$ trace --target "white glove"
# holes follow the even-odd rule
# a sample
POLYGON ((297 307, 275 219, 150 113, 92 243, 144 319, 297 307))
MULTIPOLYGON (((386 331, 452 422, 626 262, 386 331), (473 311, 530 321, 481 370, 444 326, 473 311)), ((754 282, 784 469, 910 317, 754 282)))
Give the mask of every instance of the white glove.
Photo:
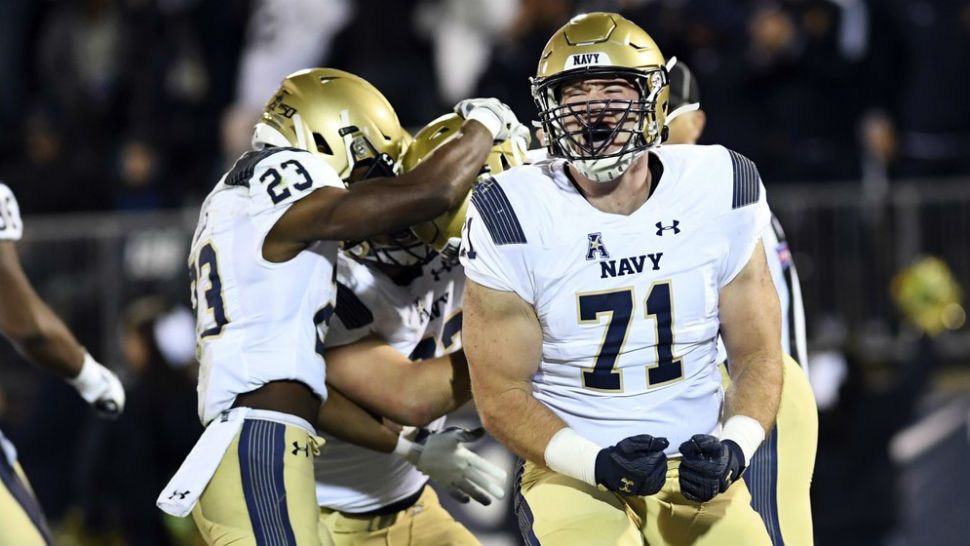
POLYGON ((99 363, 86 351, 80 374, 75 378, 67 380, 79 393, 82 398, 94 407, 99 416, 110 419, 115 419, 122 413, 125 403, 125 391, 118 377, 112 372, 99 363))
POLYGON ((481 427, 470 431, 459 427, 450 427, 433 433, 422 429, 414 442, 405 438, 403 433, 394 452, 410 462, 420 471, 446 488, 449 494, 459 502, 468 503, 470 497, 484 505, 492 503, 489 495, 499 499, 504 498, 507 472, 490 463, 465 447, 464 443, 475 441, 481 438, 485 432, 481 427))
POLYGON ((531 132, 526 125, 520 123, 510 128, 510 138, 513 142, 515 148, 523 154, 524 154, 528 151, 532 141, 532 137, 531 132))
POLYGON ((483 124, 492 133, 494 141, 504 141, 513 135, 512 130, 520 124, 515 115, 509 107, 497 99, 493 98, 474 98, 460 101, 454 108, 454 112, 466 120, 475 120, 483 124))

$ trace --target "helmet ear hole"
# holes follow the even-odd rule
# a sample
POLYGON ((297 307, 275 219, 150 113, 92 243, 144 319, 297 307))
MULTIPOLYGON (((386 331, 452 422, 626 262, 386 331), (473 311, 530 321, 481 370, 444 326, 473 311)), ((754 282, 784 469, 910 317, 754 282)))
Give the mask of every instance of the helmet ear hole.
POLYGON ((330 155, 334 155, 332 150, 324 138, 320 133, 315 132, 312 134, 317 151, 323 154, 330 155))

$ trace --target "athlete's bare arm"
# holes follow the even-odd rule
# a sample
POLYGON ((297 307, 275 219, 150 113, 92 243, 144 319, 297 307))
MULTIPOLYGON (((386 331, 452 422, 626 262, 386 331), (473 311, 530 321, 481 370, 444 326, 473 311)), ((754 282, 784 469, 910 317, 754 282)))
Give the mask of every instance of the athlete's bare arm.
POLYGON ((321 188, 294 204, 277 222, 266 237, 263 248, 264 258, 273 261, 287 261, 314 241, 360 240, 382 234, 392 233, 437 216, 458 205, 467 194, 480 171, 493 144, 491 132, 481 123, 471 120, 465 122, 456 137, 443 145, 413 170, 400 176, 369 179, 354 184, 347 190, 329 187, 321 188))
POLYGON ((463 307, 463 345, 469 362, 474 398, 484 426, 498 440, 519 456, 536 463, 545 464, 544 453, 550 438, 567 425, 550 410, 533 398, 531 381, 539 366, 541 358, 542 336, 541 327, 533 308, 516 294, 487 288, 468 279, 466 283, 463 307))
POLYGON ((32 362, 62 377, 70 379, 79 376, 84 359, 84 352, 80 345, 67 327, 39 297, 22 270, 15 246, 12 241, 0 241, 0 327, 0 331, 11 339, 16 347, 32 362))
POLYGON ((771 430, 777 413, 782 387, 782 352, 780 344, 780 306, 760 239, 752 256, 739 274, 719 292, 719 310, 722 336, 726 347, 732 384, 726 394, 725 420, 734 415, 745 415, 758 421, 767 432, 771 430))
POLYGON ((343 346, 327 349, 327 381, 358 403, 377 413, 403 425, 424 426, 434 420, 455 410, 471 398, 468 365, 463 352, 459 351, 437 358, 414 362, 379 338, 369 337, 363 340, 343 346))
POLYGON ((386 453, 392 453, 398 441, 398 434, 384 425, 328 383, 328 400, 320 407, 317 423, 319 429, 338 438, 362 447, 386 453))

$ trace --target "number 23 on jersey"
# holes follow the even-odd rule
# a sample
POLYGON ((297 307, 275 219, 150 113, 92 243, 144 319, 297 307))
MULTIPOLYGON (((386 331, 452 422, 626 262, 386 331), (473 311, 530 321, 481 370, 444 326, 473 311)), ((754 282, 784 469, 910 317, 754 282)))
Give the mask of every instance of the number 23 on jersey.
POLYGON ((196 315, 198 335, 200 339, 219 335, 225 325, 229 323, 229 319, 226 313, 221 280, 219 275, 217 251, 211 242, 207 242, 199 251, 195 260, 191 263, 189 268, 191 300, 193 309, 196 315), (203 302, 204 308, 200 315, 199 306, 199 301, 203 302))

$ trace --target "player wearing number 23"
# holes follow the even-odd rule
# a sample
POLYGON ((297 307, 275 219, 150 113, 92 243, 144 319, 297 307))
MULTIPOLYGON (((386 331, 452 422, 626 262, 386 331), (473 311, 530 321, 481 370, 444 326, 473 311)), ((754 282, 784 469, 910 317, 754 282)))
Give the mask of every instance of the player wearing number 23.
POLYGON ((289 75, 268 103, 253 135, 254 150, 243 155, 218 183, 203 203, 189 258, 192 299, 196 310, 199 361, 199 414, 206 431, 158 499, 159 507, 181 517, 190 512, 208 544, 319 546, 318 509, 314 493, 313 457, 320 444, 314 428, 322 402, 340 395, 326 390, 324 355, 318 349, 334 309, 338 241, 364 239, 433 218, 463 200, 495 141, 506 140, 516 119, 498 100, 472 100, 458 106, 465 118, 459 137, 421 168, 398 177, 400 156, 407 138, 390 104, 377 89, 359 77, 335 69, 308 69, 289 75))
POLYGON ((665 61, 653 40, 639 27, 615 14, 595 13, 575 17, 552 37, 542 54, 533 87, 550 159, 507 171, 475 189, 463 234, 461 257, 467 276, 463 334, 477 406, 487 429, 526 461, 517 481, 516 508, 526 545, 770 545, 770 540, 740 476, 776 415, 782 379, 778 304, 759 239, 770 219, 760 175, 751 160, 720 146, 658 146, 664 138, 668 85, 665 61), (732 387, 724 393, 716 360, 718 331, 722 332, 731 361, 732 387))

